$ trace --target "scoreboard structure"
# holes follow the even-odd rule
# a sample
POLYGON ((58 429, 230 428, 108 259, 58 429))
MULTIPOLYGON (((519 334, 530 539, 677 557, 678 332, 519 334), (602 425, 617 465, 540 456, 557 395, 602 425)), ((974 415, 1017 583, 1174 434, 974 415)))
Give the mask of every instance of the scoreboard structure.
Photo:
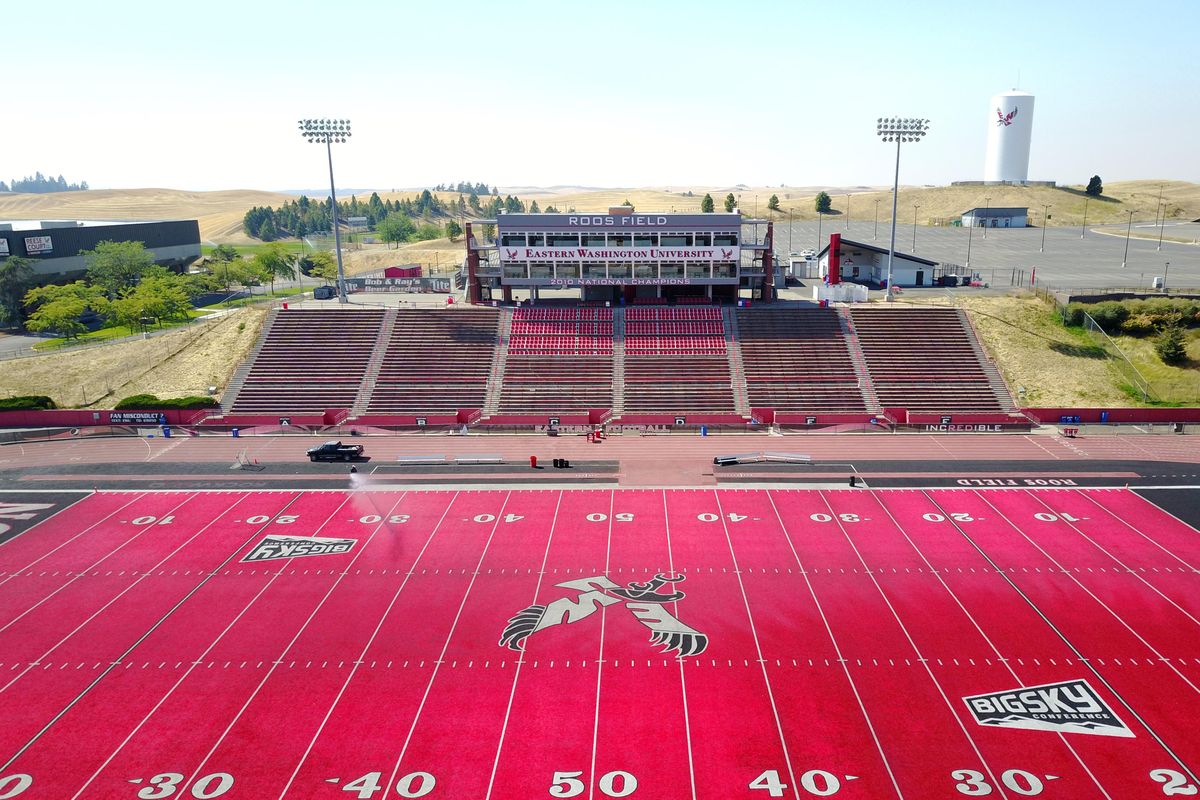
POLYGON ((774 297, 771 221, 744 218, 740 212, 699 214, 639 213, 626 206, 601 213, 500 214, 495 220, 479 220, 466 225, 468 302, 477 303, 501 299, 510 303, 514 288, 527 289, 534 300, 541 289, 577 290, 582 301, 632 302, 639 298, 704 297, 714 301, 735 301, 743 289, 754 299, 769 301, 774 297))

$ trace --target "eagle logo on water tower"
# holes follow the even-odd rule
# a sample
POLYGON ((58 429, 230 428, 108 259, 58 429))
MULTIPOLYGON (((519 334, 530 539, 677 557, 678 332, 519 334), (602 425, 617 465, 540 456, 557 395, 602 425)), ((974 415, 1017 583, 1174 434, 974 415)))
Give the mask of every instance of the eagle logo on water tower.
POLYGON ((1012 111, 1005 115, 1000 108, 996 108, 997 117, 996 126, 1011 126, 1013 119, 1017 114, 1018 109, 1014 108, 1012 111))

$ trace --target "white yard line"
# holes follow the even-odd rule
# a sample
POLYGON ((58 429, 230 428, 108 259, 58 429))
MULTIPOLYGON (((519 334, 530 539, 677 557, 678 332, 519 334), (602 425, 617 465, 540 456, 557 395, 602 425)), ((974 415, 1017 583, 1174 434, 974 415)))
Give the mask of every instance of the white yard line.
MULTIPOLYGON (((505 712, 485 798, 490 798, 493 790, 503 745, 506 734, 520 674, 525 661, 524 651, 518 659, 508 701, 505 712)), ((550 548, 557 524, 558 516, 564 492, 560 490, 558 496, 550 532, 539 571, 535 589, 531 603, 536 603, 541 587, 550 548)))
POLYGON ((841 664, 848 683, 854 695, 880 757, 898 797, 903 799, 903 795, 867 710, 848 667, 848 661, 844 656, 802 561, 799 556, 786 526, 774 500, 773 493, 769 491, 766 495, 770 501, 781 530, 797 564, 837 656, 837 661, 841 664))
MULTIPOLYGON (((911 538, 884 503, 880 502, 880 506, 929 570, 946 591, 989 647, 997 659, 1009 673, 1019 687, 1027 686, 997 646, 983 629, 950 586, 946 583, 939 569, 934 566, 911 538)), ((1102 785, 1072 745, 1064 733, 1056 732, 1058 737, 1103 795, 1111 800, 1111 796, 1102 785)), ((947 519, 951 519, 950 515, 944 514, 947 519)))
POLYGON ((506 492, 489 534, 471 577, 441 651, 434 664, 434 668, 416 712, 411 723, 393 769, 385 785, 389 787, 393 784, 416 728, 453 636, 479 572, 496 531, 504 515, 504 511, 511 496, 511 492, 506 492))
MULTIPOLYGON (((601 608, 601 621, 600 640, 597 661, 596 701, 595 708, 591 756, 588 785, 589 789, 588 798, 593 800, 595 788, 595 773, 598 744, 598 732, 600 717, 601 689, 601 677, 604 661, 604 641, 607 605, 601 608)), ((608 514, 608 524, 606 544, 606 554, 603 574, 607 577, 610 569, 612 528, 615 509, 615 491, 609 490, 610 500, 610 510, 608 514)))
POLYGON ((879 583, 872 568, 868 565, 858 548, 845 529, 845 525, 837 513, 832 509, 825 492, 819 492, 820 496, 825 503, 828 512, 835 522, 887 606, 893 617, 926 673, 981 764, 991 778, 993 786, 997 789, 1002 797, 1006 796, 1004 785, 998 778, 992 767, 982 753, 978 745, 961 719, 929 664, 929 660, 925 657, 879 583))
MULTIPOLYGON (((402 499, 403 495, 391 505, 387 514, 380 515, 381 519, 362 546, 338 576, 299 628, 260 681, 217 739, 209 751, 189 774, 180 787, 180 795, 189 788, 193 780, 202 775, 205 766, 273 674, 286 657, 292 646, 296 643, 353 566, 366 550, 378 532, 386 523, 387 518, 402 499)), ((349 501, 352 495, 348 493, 346 497, 314 532, 311 536, 316 536, 340 512, 342 507, 349 501)), ((288 559, 283 568, 289 566, 292 559, 288 559)))
MULTIPOLYGON (((686 681, 683 658, 677 656, 676 660, 679 664, 684 715, 685 737, 687 745, 687 751, 691 794, 692 800, 696 800, 697 796, 695 777, 695 768, 691 738, 690 719, 687 700, 686 681)), ((663 502, 664 522, 668 552, 668 566, 670 575, 676 576, 673 561, 673 555, 671 547, 670 528, 666 490, 660 490, 663 502)), ((676 601, 672 606, 672 613, 678 620, 678 605, 676 601)))
POLYGON ((349 674, 335 697, 280 794, 280 800, 284 798, 295 780, 333 713, 337 707, 383 626, 429 545, 431 544, 458 495, 457 492, 447 503, 445 509, 390 601, 374 630, 355 661, 349 674))
POLYGON ((744 584, 742 580, 740 566, 735 553, 725 514, 720 499, 720 493, 714 489, 713 495, 716 502, 733 564, 756 649, 758 663, 759 663, 775 723, 794 796, 799 800, 799 786, 796 780, 792 763, 766 665, 744 584))

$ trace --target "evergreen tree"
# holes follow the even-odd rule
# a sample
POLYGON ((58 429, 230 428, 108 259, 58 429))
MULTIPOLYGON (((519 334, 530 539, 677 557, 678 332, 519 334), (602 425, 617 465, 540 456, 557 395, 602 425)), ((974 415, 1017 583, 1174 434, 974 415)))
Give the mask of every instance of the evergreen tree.
POLYGON ((258 238, 265 242, 269 242, 274 241, 277 237, 277 231, 274 224, 272 216, 266 216, 263 221, 258 231, 258 238))
POLYGON ((1085 194, 1093 197, 1102 195, 1103 189, 1103 185, 1100 176, 1094 175, 1090 180, 1085 190, 1085 194))
POLYGON ((726 212, 732 212, 736 206, 736 199, 732 193, 728 193, 724 201, 724 208, 726 212))
POLYGON ((774 194, 772 194, 768 202, 767 209, 773 211, 780 211, 780 202, 778 196, 774 194))
POLYGON ((448 239, 452 242, 456 242, 463 232, 462 228, 456 220, 452 219, 445 224, 445 232, 448 239))
POLYGON ((529 206, 529 213, 534 214, 541 213, 540 209, 536 200, 532 200, 529 206))
POLYGON ((710 193, 706 193, 701 204, 701 213, 713 213, 714 209, 714 201, 710 193))
POLYGON ((829 213, 831 210, 831 199, 828 193, 822 191, 818 193, 815 199, 815 210, 820 213, 829 213))
POLYGON ((1155 342, 1155 349, 1160 358, 1164 363, 1174 365, 1183 363, 1187 360, 1186 341, 1183 327, 1177 322, 1173 322, 1164 328, 1155 342))
POLYGON ((26 292, 32 286, 34 279, 33 260, 17 256, 11 256, 0 261, 0 323, 14 327, 20 326, 25 317, 23 301, 26 292))

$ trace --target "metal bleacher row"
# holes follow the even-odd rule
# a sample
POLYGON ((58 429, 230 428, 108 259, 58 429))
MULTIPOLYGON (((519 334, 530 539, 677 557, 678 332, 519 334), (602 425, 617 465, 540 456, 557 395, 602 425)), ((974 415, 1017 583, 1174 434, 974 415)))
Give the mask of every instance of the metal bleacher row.
POLYGON ((936 412, 1004 412, 1013 407, 999 374, 984 355, 965 316, 957 309, 876 307, 832 308, 755 308, 724 312, 719 307, 643 305, 616 310, 600 307, 491 309, 479 308, 379 310, 285 310, 274 315, 242 382, 224 408, 230 414, 304 414, 339 408, 374 415, 444 415, 477 408, 487 415, 554 416, 617 408, 616 414, 733 414, 760 407, 793 414, 875 413, 889 407, 936 412))

